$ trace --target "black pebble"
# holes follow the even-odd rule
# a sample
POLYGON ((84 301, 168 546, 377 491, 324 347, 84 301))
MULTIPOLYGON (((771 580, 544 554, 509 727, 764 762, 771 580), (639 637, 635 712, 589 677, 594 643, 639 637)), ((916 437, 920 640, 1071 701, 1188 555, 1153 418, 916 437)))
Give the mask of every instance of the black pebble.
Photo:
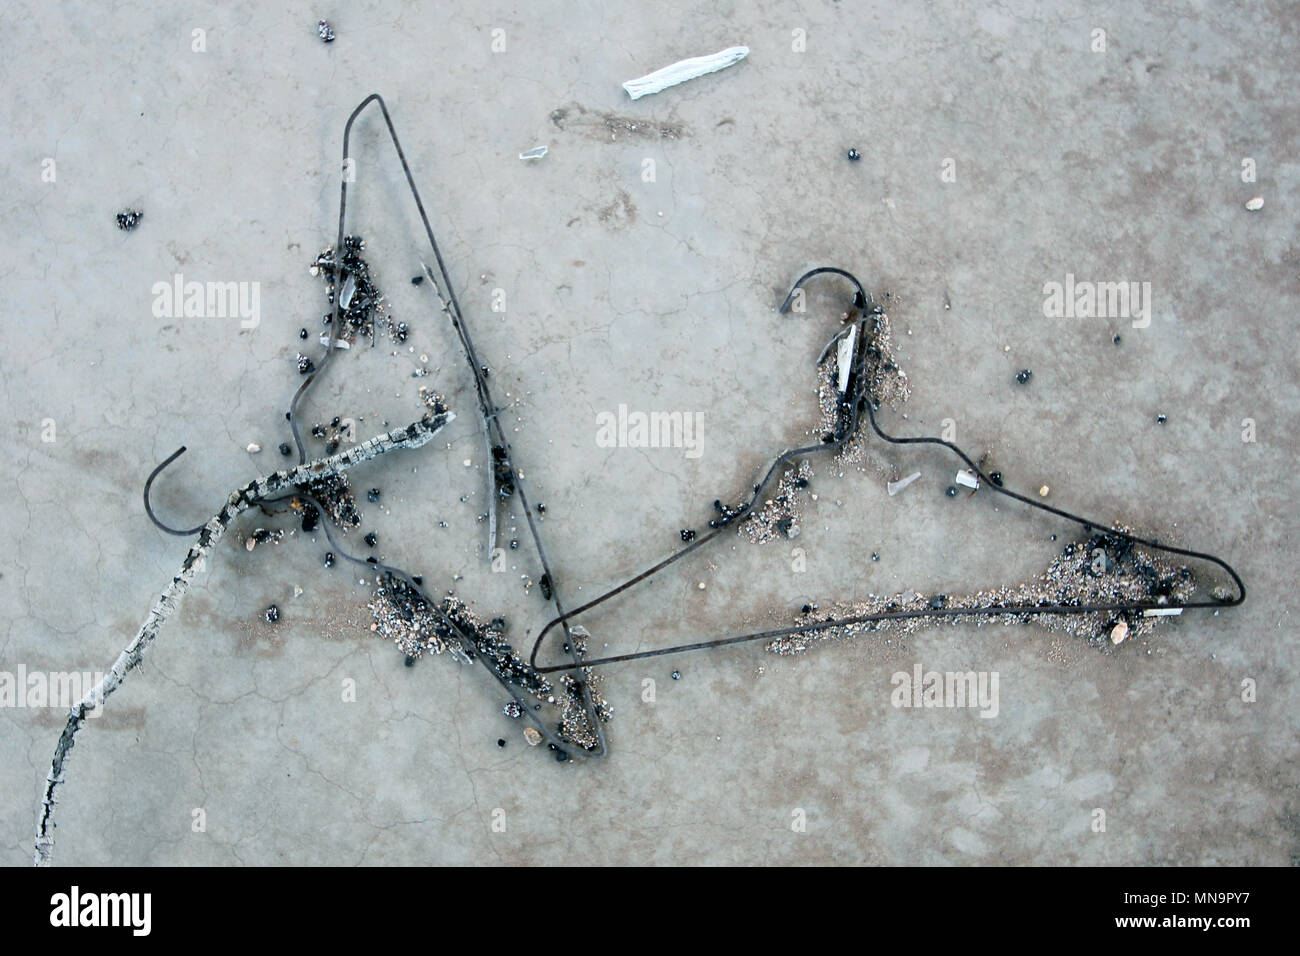
POLYGON ((519 545, 518 539, 512 539, 509 543, 509 548, 512 550, 517 550, 519 545))
POLYGON ((1003 478, 1000 471, 994 471, 989 474, 990 481, 995 485, 999 487, 1003 487, 1003 478))
POLYGON ((536 510, 539 515, 544 515, 546 512, 546 506, 542 503, 537 503, 536 510))
POLYGON ((411 278, 411 284, 416 286, 420 285, 424 281, 424 277, 418 275, 411 278))
POLYGON ((684 542, 691 542, 696 536, 696 531, 689 529, 682 529, 680 532, 681 540, 684 542))
POLYGON ((286 443, 281 443, 279 446, 280 453, 284 456, 288 456, 291 454, 291 450, 290 446, 286 443))
POLYGON ((300 339, 304 340, 308 338, 308 332, 306 328, 301 328, 299 334, 300 339))
POLYGON ((1121 336, 1117 334, 1113 337, 1113 343, 1118 346, 1121 342, 1121 336))
POLYGON ((423 577, 420 575, 413 575, 411 579, 417 586, 422 586, 423 582, 423 577))
POLYGON ((871 555, 871 559, 873 562, 877 562, 881 559, 878 553, 873 552, 871 555))
POLYGON ((279 608, 273 604, 266 608, 264 614, 265 618, 268 623, 275 623, 279 618, 279 608))
POLYGON ((506 745, 506 740, 503 738, 498 738, 497 744, 499 748, 504 748, 506 745))
POLYGON ((555 760, 561 763, 569 761, 570 755, 566 752, 561 750, 557 750, 555 760))
POLYGON ((414 656, 410 655, 406 655, 404 659, 404 665, 407 667, 412 667, 415 662, 414 656))
POLYGON ((372 531, 367 534, 364 538, 365 543, 370 547, 375 547, 377 543, 377 535, 372 531))
POLYGON ((1157 423, 1164 425, 1167 421, 1167 416, 1164 414, 1159 414, 1156 419, 1157 423))
POLYGON ((374 503, 378 502, 380 495, 380 490, 377 488, 371 488, 366 495, 369 502, 374 503))
POLYGON ((130 231, 135 228, 143 214, 141 210, 128 210, 117 214, 116 219, 119 229, 126 231, 130 231))
POLYGON ((850 148, 847 153, 847 158, 851 161, 860 161, 861 155, 856 148, 850 148))
POLYGON ((945 492, 948 497, 956 497, 957 493, 957 488, 951 485, 947 487, 945 492))
POLYGON ((331 552, 326 552, 324 559, 324 566, 328 568, 333 566, 335 559, 335 555, 331 552))
POLYGON ((1027 384, 1032 376, 1032 371, 1028 369, 1024 369, 1017 373, 1016 378, 1017 383, 1022 385, 1027 384))
POLYGON ((553 592, 552 586, 549 574, 543 574, 539 582, 539 586, 544 599, 549 600, 551 599, 553 592))
POLYGON ((795 478, 794 486, 797 488, 802 489, 807 487, 809 483, 807 479, 802 477, 795 478))
POLYGON ((681 675, 678 670, 674 670, 670 675, 672 680, 680 680, 681 675))

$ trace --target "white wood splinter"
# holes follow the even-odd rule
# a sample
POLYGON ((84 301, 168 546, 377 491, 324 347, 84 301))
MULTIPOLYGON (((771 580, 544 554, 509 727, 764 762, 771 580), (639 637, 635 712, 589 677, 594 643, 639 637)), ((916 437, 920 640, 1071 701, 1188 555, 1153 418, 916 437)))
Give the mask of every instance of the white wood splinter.
POLYGON ((848 334, 839 342, 837 350, 837 366, 838 376, 837 383, 838 391, 842 394, 846 392, 851 368, 851 362, 859 326, 855 323, 850 329, 848 334))
POLYGON ((649 95, 698 77, 721 70, 738 62, 748 55, 750 49, 741 45, 725 49, 715 54, 685 59, 639 78, 622 83, 623 87, 633 100, 649 95))
POLYGON ((921 477, 920 471, 913 473, 906 477, 897 481, 891 481, 887 483, 887 491, 890 496, 896 495, 913 482, 921 477))

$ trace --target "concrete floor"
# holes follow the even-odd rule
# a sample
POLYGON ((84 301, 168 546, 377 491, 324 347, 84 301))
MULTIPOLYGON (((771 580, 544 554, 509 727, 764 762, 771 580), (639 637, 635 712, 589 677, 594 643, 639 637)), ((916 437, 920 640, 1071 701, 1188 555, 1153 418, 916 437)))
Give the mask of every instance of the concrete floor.
MULTIPOLYGON (((963 448, 991 452, 1011 488, 1050 486, 1052 503, 1226 557, 1245 577, 1251 598, 1237 611, 1188 613, 1143 641, 1103 650, 1029 626, 933 628, 903 642, 863 637, 783 659, 756 645, 608 667, 610 759, 559 764, 526 746, 485 674, 441 656, 405 669, 400 652, 372 636, 357 573, 320 566, 325 541, 298 534, 250 553, 230 535, 146 660, 83 733, 70 761, 54 858, 63 864, 498 863, 1293 864, 1300 856, 1294 569, 1298 382, 1293 320, 1300 297, 1296 88, 1300 19, 1292 4, 1112 4, 1086 15, 1067 2, 806 3, 530 4, 235 4, 166 9, 20 1, 6 25, 1 380, 11 431, 3 472, 0 671, 106 670, 186 551, 146 521, 139 492, 150 468, 182 443, 191 450, 158 485, 158 507, 176 523, 201 523, 236 485, 278 466, 300 326, 316 329, 326 304, 306 265, 334 237, 342 123, 366 93, 385 95, 499 397, 509 393, 516 460, 538 501, 561 592, 574 605, 672 551, 681 527, 703 527, 715 498, 738 499, 772 455, 815 428, 812 362, 845 304, 842 286, 813 284, 804 316, 774 312, 792 279, 815 264, 848 267, 888 304, 914 397, 882 421, 896 433, 935 435, 950 418, 963 448), (892 674, 925 669, 1000 673, 1000 714, 891 707, 892 674), (1043 285, 1066 277, 1151 282, 1153 320, 1044 318, 1043 285), (596 413, 631 408, 704 414, 703 451, 597 447, 596 413), (260 283, 260 320, 154 317, 152 287, 174 279, 260 283), (632 103, 619 84, 679 59, 736 44, 753 51, 735 68, 632 103), (683 128, 674 140, 608 134, 605 114, 683 128), (131 234, 112 221, 128 205, 146 213, 131 234), (331 17, 338 40, 316 39, 318 17, 331 17), (550 155, 526 164, 516 154, 541 143, 550 155)), ((790 620, 798 605, 904 590, 962 592, 1024 580, 1050 563, 1069 529, 984 495, 947 499, 948 457, 876 445, 865 469, 815 466, 817 499, 802 525, 806 572, 792 571, 791 545, 728 540, 584 619, 602 652, 640 650, 790 620), (915 470, 924 478, 892 499, 882 477, 915 470)), ((387 513, 365 509, 383 554, 509 621, 518 645, 547 621, 547 604, 519 578, 540 573, 522 545, 503 574, 489 572, 482 524, 485 472, 469 377, 447 324, 408 281, 428 252, 375 112, 355 130, 358 182, 350 217, 414 347, 342 354, 309 414, 357 416, 360 438, 417 416, 416 385, 439 387, 459 416, 444 441, 374 465, 356 485, 382 485, 387 513), (423 352, 433 375, 408 377, 423 352)), ((65 716, 59 709, 0 708, 0 861, 26 865, 46 766, 65 716)))

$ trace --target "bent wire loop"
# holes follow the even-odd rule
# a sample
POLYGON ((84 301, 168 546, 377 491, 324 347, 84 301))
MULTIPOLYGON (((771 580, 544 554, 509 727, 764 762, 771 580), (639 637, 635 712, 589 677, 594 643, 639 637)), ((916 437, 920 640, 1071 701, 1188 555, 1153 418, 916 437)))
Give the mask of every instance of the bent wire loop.
MULTIPOLYGON (((1160 604, 1154 601, 1087 604, 988 605, 971 608, 935 608, 867 614, 678 645, 652 650, 587 659, 585 666, 596 666, 815 632, 836 627, 879 621, 919 618, 1014 615, 1064 615, 1111 611, 1137 611, 1235 607, 1245 602, 1246 588, 1238 573, 1222 559, 1211 554, 1175 547, 1125 532, 1107 529, 1105 524, 1040 502, 998 485, 956 444, 937 438, 892 436, 883 431, 876 420, 876 408, 867 395, 862 369, 868 336, 858 335, 852 356, 848 387, 840 401, 839 424, 830 443, 782 452, 765 474, 751 498, 726 524, 744 517, 755 506, 780 465, 798 456, 822 452, 839 452, 855 434, 860 411, 864 409, 874 434, 887 443, 903 445, 939 445, 953 452, 990 490, 1084 527, 1158 551, 1209 562, 1226 571, 1239 592, 1235 598, 1160 604)), ((536 658, 549 631, 645 580, 700 547, 723 530, 723 525, 643 572, 546 624, 535 641, 529 661, 540 674, 572 669, 566 664, 539 666, 536 658)), ((807 272, 795 282, 779 310, 788 313, 797 292, 808 279, 826 273, 846 278, 855 288, 854 307, 880 312, 855 276, 841 268, 823 267, 807 272)), ((862 316, 837 333, 821 354, 816 365, 821 364, 832 347, 855 326, 861 326, 868 316, 862 316)))

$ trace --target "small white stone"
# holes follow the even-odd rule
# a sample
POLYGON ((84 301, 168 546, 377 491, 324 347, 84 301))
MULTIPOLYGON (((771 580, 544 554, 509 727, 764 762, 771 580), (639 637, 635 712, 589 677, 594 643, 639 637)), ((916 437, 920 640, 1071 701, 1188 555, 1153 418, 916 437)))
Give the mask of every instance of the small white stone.
POLYGON ((472 464, 472 460, 470 459, 465 459, 462 464, 466 467, 470 467, 472 464))
POLYGON ((702 590, 706 589, 706 584, 703 580, 698 583, 698 589, 702 590))
POLYGON ((1126 621, 1120 620, 1111 631, 1110 636, 1113 645, 1118 645, 1124 641, 1128 635, 1129 627, 1126 621))
POLYGON ((1042 498, 1048 496, 1050 490, 1048 485, 1045 484, 1040 487, 1039 494, 1042 498))
POLYGON ((249 453, 257 453, 262 450, 260 444, 255 443, 251 443, 247 445, 246 451, 249 453))
POLYGON ((1263 197, 1255 197, 1246 202, 1245 208, 1250 211, 1257 211, 1263 208, 1264 202, 1263 197))

